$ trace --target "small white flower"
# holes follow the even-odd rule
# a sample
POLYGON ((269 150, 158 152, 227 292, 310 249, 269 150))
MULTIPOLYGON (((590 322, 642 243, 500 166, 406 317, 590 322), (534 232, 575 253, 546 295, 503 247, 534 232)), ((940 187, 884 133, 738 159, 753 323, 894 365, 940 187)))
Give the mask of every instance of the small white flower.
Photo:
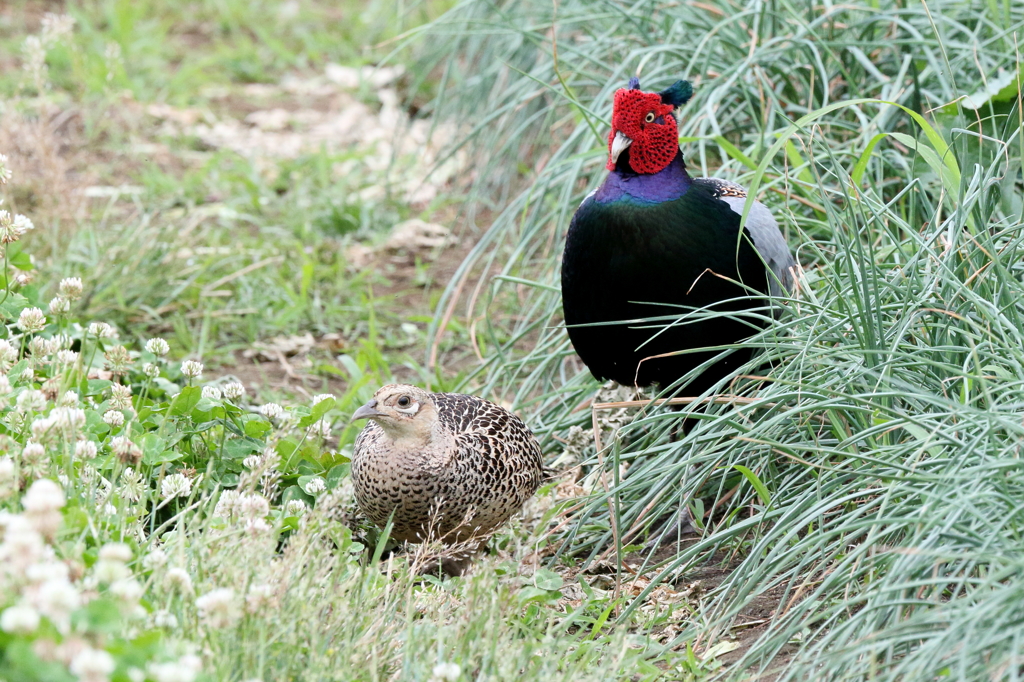
POLYGON ((171 499, 177 497, 186 497, 190 496, 192 483, 187 477, 179 473, 175 473, 164 478, 161 484, 161 494, 164 499, 171 499))
POLYGON ((251 470, 255 469, 261 465, 263 460, 262 455, 249 455, 243 459, 243 466, 251 470))
POLYGON ((75 449, 75 458, 81 460, 93 460, 97 455, 97 446, 95 442, 87 440, 81 440, 76 442, 75 449))
POLYGON ((63 577, 58 579, 50 580, 40 585, 38 590, 30 594, 31 605, 35 607, 55 625, 61 633, 66 633, 70 626, 70 615, 81 605, 81 597, 77 589, 63 577))
POLYGON ((303 500, 295 499, 290 499, 285 505, 285 516, 292 517, 298 517, 304 515, 308 509, 307 505, 303 500))
POLYGON ((146 362, 148 363, 144 363, 142 369, 144 374, 151 379, 159 377, 160 373, 160 369, 158 365, 154 363, 150 363, 146 362))
POLYGON ((177 567, 171 567, 165 575, 165 581, 170 588, 175 589, 183 593, 191 593, 192 589, 192 583, 190 575, 183 568, 177 567))
POLYGON ((0 243, 7 244, 18 241, 23 234, 34 227, 31 221, 26 216, 18 214, 12 218, 11 214, 5 210, 0 210, 0 243))
POLYGON ((447 682, 455 682, 461 675, 461 667, 457 664, 453 662, 447 662, 438 664, 433 667, 432 674, 435 679, 447 682))
POLYGON ((5 632, 12 634, 29 634, 35 631, 39 627, 40 621, 40 616, 38 612, 30 606, 26 605, 17 605, 5 609, 0 616, 0 628, 5 632))
POLYGON ((86 415, 83 409, 75 407, 55 407, 50 414, 49 419, 53 421, 58 428, 67 431, 75 430, 83 427, 86 422, 86 415))
POLYGON ((142 561, 143 567, 148 570, 154 570, 167 564, 168 558, 165 552, 159 548, 155 548, 145 555, 142 561))
POLYGON ((111 584, 123 579, 127 578, 132 574, 123 562, 104 560, 97 561, 93 568, 93 574, 96 580, 102 583, 111 584))
POLYGON ((103 322, 94 322, 89 325, 87 329, 87 333, 100 339, 111 339, 117 337, 117 330, 110 324, 103 322))
POLYGON ((32 422, 30 427, 34 438, 39 441, 46 441, 50 439, 56 426, 55 420, 49 417, 45 418, 41 417, 36 419, 32 422))
POLYGON ((203 386, 201 393, 202 398, 208 398, 212 400, 220 400, 222 395, 221 390, 214 386, 203 386))
POLYGON ((201 662, 197 656, 187 655, 181 657, 177 662, 157 663, 150 663, 147 667, 148 675, 156 682, 193 682, 201 669, 201 662))
POLYGON ((240 496, 238 502, 238 511, 240 516, 244 518, 253 519, 263 518, 269 514, 270 508, 269 503, 263 496, 256 493, 247 493, 240 496))
POLYGON ((107 682, 116 667, 113 657, 106 651, 86 647, 76 654, 69 667, 70 671, 77 676, 80 682, 107 682))
POLYGON ((332 433, 332 427, 330 421, 325 418, 319 420, 310 426, 310 433, 313 435, 317 435, 324 438, 329 438, 332 433))
POLYGON ((49 311, 52 315, 64 315, 70 312, 71 304, 70 300, 61 296, 53 297, 48 305, 49 311))
POLYGON ((12 364, 18 360, 18 350, 6 339, 0 339, 0 366, 4 372, 8 372, 12 364))
POLYGON ((123 543, 106 543, 101 548, 98 553, 99 560, 114 561, 124 563, 128 562, 132 559, 133 554, 129 546, 123 543))
POLYGON ((202 363, 192 360, 186 360, 181 365, 180 370, 183 375, 189 378, 197 378, 202 374, 204 367, 202 363))
POLYGON ((156 356, 162 356, 167 354, 170 350, 168 342, 161 338, 152 338, 147 341, 145 345, 146 350, 156 356))
POLYGON ((46 478, 36 480, 29 488, 22 500, 22 504, 26 511, 31 513, 55 511, 61 509, 66 501, 64 493, 60 486, 55 482, 46 478))
POLYGON ((280 417, 284 414, 284 410, 278 403, 268 403, 260 407, 260 413, 268 419, 273 420, 280 417))
POLYGON ((110 593, 123 602, 130 604, 137 603, 143 596, 144 590, 141 584, 133 578, 129 577, 125 577, 112 583, 108 588, 110 593))
POLYGON ((196 604, 203 622, 210 627, 215 628, 227 627, 237 620, 240 614, 234 591, 229 588, 217 588, 197 598, 196 604))
POLYGON ((265 610, 271 605, 274 592, 273 586, 266 584, 259 584, 257 585, 251 585, 246 596, 246 611, 252 614, 255 614, 265 610))
POLYGON ((59 286, 59 294, 72 301, 76 300, 81 297, 83 290, 83 283, 80 277, 69 277, 61 280, 59 286))
POLYGON ((319 394, 314 396, 312 400, 312 404, 315 405, 324 400, 329 398, 334 400, 335 396, 333 394, 327 393, 325 394, 319 394))
POLYGON ((326 484, 323 478, 316 476, 311 479, 305 484, 304 489, 307 494, 315 496, 326 490, 326 484))
POLYGON ((241 496, 236 490, 223 490, 221 493, 214 511, 214 516, 225 519, 230 519, 236 516, 240 513, 240 500, 241 496))
POLYGON ((22 310, 16 323, 18 328, 25 333, 32 333, 40 331, 46 327, 46 319, 42 311, 36 307, 31 307, 22 310))
POLYGON ((244 396, 246 392, 244 385, 238 382, 231 382, 223 385, 223 393, 226 398, 232 400, 236 400, 244 396))
POLYGON ((105 412, 103 416, 103 421, 112 427, 117 428, 122 426, 125 422, 124 414, 118 410, 113 410, 113 409, 105 412))
POLYGON ((272 527, 263 519, 247 519, 244 523, 244 529, 254 535, 261 535, 272 530, 272 527))
POLYGON ((31 462, 37 462, 41 460, 45 457, 46 453, 44 446, 37 442, 29 441, 24 447, 22 451, 22 459, 31 462))
POLYGON ((13 172, 9 169, 6 166, 8 160, 6 155, 0 154, 0 185, 5 184, 13 176, 13 172))
POLYGON ((62 365, 71 365, 76 363, 79 357, 79 353, 71 350, 64 349, 57 352, 57 362, 62 365))
POLYGON ((111 386, 111 397, 109 402, 111 407, 118 410, 127 410, 132 408, 132 396, 131 387, 116 383, 111 386))
POLYGON ((148 486, 142 474, 139 473, 129 466, 122 473, 121 478, 122 484, 118 491, 119 495, 123 498, 133 502, 138 502, 147 491, 148 486))
POLYGON ((16 402, 17 408, 20 412, 26 413, 31 412, 42 412, 46 406, 46 397, 41 391, 34 389, 28 389, 19 394, 16 402))
POLYGON ((9 456, 0 456, 0 501, 9 497, 17 490, 17 469, 13 459, 9 456))
POLYGON ((156 627, 163 628, 168 628, 172 629, 178 627, 178 620, 173 614, 166 610, 158 610, 153 615, 153 623, 156 627))
POLYGON ((10 394, 13 389, 9 379, 5 374, 0 374, 0 396, 5 396, 10 394))

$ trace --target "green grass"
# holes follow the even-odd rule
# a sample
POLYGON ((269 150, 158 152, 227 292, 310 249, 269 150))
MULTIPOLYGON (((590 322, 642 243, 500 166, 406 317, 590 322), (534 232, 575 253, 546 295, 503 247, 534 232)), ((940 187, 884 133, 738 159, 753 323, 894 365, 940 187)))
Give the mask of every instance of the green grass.
POLYGON ((481 198, 526 169, 526 187, 493 222, 460 270, 460 278, 495 272, 478 296, 454 280, 440 305, 436 325, 470 299, 485 360, 470 381, 518 406, 553 450, 572 424, 590 427, 588 411, 574 411, 597 387, 578 367, 560 322, 558 275, 559 244, 573 210, 602 175, 611 94, 642 66, 642 83, 653 90, 684 76, 697 83, 696 95, 680 114, 683 151, 692 171, 743 182, 772 208, 805 269, 804 282, 781 322, 752 341, 776 366, 762 387, 742 380, 719 391, 751 398, 751 404, 717 405, 696 413, 646 409, 587 467, 631 463, 625 479, 609 473, 610 494, 595 494, 564 533, 560 553, 591 562, 610 545, 642 542, 651 523, 685 505, 704 527, 669 560, 645 559, 669 580, 710 562, 730 570, 684 637, 715 638, 727 632, 759 595, 775 602, 770 626, 750 643, 729 676, 771 669, 783 679, 1016 679, 1021 651, 1012 596, 1024 580, 1017 558, 1024 521, 1019 505, 1024 308, 1022 275, 1020 102, 1013 75, 1019 70, 1014 39, 1024 17, 1014 4, 942 2, 845 5, 828 11, 798 3, 670 5, 649 2, 485 3, 469 1, 429 29, 440 47, 423 59, 448 68, 440 109, 454 116, 483 111, 472 142, 487 150, 488 167, 477 174, 481 198), (672 435, 683 416, 697 416, 701 424, 683 440, 672 435), (787 642, 800 642, 796 655, 774 659, 787 642), (973 94, 973 109, 955 101, 973 94))

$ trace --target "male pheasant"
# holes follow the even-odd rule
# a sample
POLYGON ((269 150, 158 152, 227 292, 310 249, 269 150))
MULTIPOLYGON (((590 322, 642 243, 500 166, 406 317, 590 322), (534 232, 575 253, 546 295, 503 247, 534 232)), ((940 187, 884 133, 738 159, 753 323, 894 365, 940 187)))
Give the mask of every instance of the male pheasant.
MULTIPOLYGON (((675 111, 693 95, 690 83, 681 80, 661 93, 641 92, 637 78, 615 93, 606 180, 577 209, 568 231, 562 262, 562 294, 565 320, 573 347, 595 377, 628 385, 668 387, 733 344, 752 336, 769 318, 769 298, 792 288, 794 259, 769 209, 754 201, 742 233, 739 226, 747 192, 740 186, 716 178, 693 178, 688 174, 679 146, 675 111), (759 318, 749 313, 760 308, 759 318)), ((688 393, 701 393, 750 359, 750 350, 737 350, 714 362, 688 382, 688 393)))

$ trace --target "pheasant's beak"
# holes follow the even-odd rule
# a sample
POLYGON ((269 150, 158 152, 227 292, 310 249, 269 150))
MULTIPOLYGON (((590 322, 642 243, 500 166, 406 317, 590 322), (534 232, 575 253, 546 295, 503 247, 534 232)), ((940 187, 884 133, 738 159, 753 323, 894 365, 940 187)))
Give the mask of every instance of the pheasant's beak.
POLYGON ((375 409, 377 402, 375 399, 370 401, 356 410, 352 417, 352 421, 370 418, 383 415, 382 413, 375 409))
POLYGON ((617 131, 613 139, 610 152, 610 159, 612 164, 616 163, 620 154, 632 144, 633 140, 625 135, 620 131, 617 131))

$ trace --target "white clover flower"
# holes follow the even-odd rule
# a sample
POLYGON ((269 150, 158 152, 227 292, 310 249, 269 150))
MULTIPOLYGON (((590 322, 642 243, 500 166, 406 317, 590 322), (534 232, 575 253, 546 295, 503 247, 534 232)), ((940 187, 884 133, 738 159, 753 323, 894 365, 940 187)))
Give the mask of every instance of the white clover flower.
POLYGON ((60 295, 72 301, 79 299, 83 292, 83 283, 80 277, 69 277, 61 280, 59 284, 59 291, 60 295))
POLYGON ((141 448, 126 436, 118 436, 111 439, 109 444, 112 452, 117 456, 119 460, 127 464, 137 465, 140 462, 143 455, 141 448))
POLYGON ((40 331, 46 327, 46 319, 42 311, 36 307, 30 307, 21 311, 16 325, 23 333, 32 333, 40 331))
POLYGON ((142 586, 138 581, 131 577, 125 577, 110 584, 109 588, 109 592, 122 602, 129 604, 135 604, 142 598, 144 591, 142 586))
POLYGON ((58 399, 58 405, 62 407, 77 407, 79 404, 79 395, 73 390, 68 390, 58 399))
POLYGON ((222 396, 221 390, 214 386, 204 386, 201 391, 201 396, 204 398, 208 398, 212 400, 220 400, 222 396))
POLYGON ((154 570, 162 567, 167 564, 168 558, 165 552, 159 548, 155 548, 145 555, 142 561, 143 567, 148 570, 154 570))
POLYGON ((71 365, 76 363, 79 357, 79 353, 71 350, 64 349, 57 352, 57 362, 62 365, 71 365))
POLYGON ((143 475, 129 466, 125 470, 121 475, 121 480, 122 484, 117 493, 124 499, 134 502, 138 502, 147 491, 148 486, 143 475))
POLYGON ((56 427, 55 421, 48 417, 45 418, 41 417, 34 420, 31 424, 30 428, 35 439, 39 441, 47 441, 56 427))
POLYGON ((77 653, 70 663, 69 670, 78 677, 79 682, 108 682, 116 666, 113 657, 106 651, 91 648, 87 646, 77 653))
POLYGON ((181 656, 177 662, 157 663, 150 663, 147 667, 147 674, 156 682, 194 682, 201 669, 201 661, 197 656, 191 655, 181 656))
POLYGON ((259 584, 255 585, 251 585, 246 596, 246 611, 251 614, 255 614, 265 610, 270 606, 273 600, 274 589, 271 585, 265 584, 259 584))
POLYGON ((236 490, 223 490, 221 493, 214 511, 214 516, 226 519, 230 519, 236 516, 240 513, 240 500, 241 496, 236 490))
POLYGON ((461 667, 457 664, 453 662, 446 662, 435 665, 432 670, 433 679, 448 682, 455 682, 461 675, 461 667))
POLYGON ((35 228, 31 221, 25 216, 19 214, 13 217, 7 210, 0 210, 0 243, 7 244, 18 241, 27 231, 35 228))
POLYGON ((244 385, 238 382, 231 382, 223 385, 223 394, 227 399, 236 400, 244 396, 246 392, 244 385))
POLYGON ((284 414, 284 410, 278 403, 267 403, 259 408, 260 413, 268 419, 273 420, 280 417, 284 414))
POLYGON ((106 411, 103 416, 103 421, 114 428, 118 428, 124 425, 125 421, 125 417, 123 413, 118 410, 111 409, 106 411))
POLYGON ((8 159, 6 155, 0 154, 0 185, 6 184, 9 179, 13 176, 13 172, 9 169, 6 166, 8 159))
POLYGON ((10 367, 18 358, 18 350, 6 339, 0 339, 0 360, 3 364, 3 372, 9 371, 10 367))
POLYGON ((291 499, 286 503, 284 508, 285 512, 285 516, 292 517, 297 517, 302 516, 307 512, 308 508, 307 504, 303 500, 297 499, 291 499))
POLYGON ((87 329, 87 333, 100 339, 111 339, 117 337, 117 330, 111 325, 105 322, 94 322, 89 325, 87 329))
POLYGON ((33 565, 43 560, 47 548, 41 535, 25 515, 7 514, 4 520, 5 529, 3 542, 0 546, 0 553, 3 557, 5 572, 14 577, 19 578, 33 565))
POLYGON ((192 589, 192 581, 190 576, 185 569, 178 567, 171 567, 166 573, 164 579, 167 584, 170 588, 175 589, 183 593, 191 593, 192 589))
POLYGON ((10 394, 13 389, 9 379, 5 374, 0 374, 0 396, 4 396, 10 394))
POLYGON ((46 12, 42 20, 41 41, 47 47, 53 46, 63 38, 69 35, 73 32, 74 26, 76 20, 71 16, 67 14, 58 14, 51 12, 46 12))
POLYGON ((101 560, 125 563, 129 562, 134 557, 131 549, 127 544, 115 542, 103 544, 98 553, 98 558, 101 560))
POLYGON ((168 476, 164 478, 161 484, 161 495, 163 499, 171 499, 177 497, 187 497, 191 494, 192 481, 179 472, 168 476))
POLYGON ((124 373, 132 365, 132 361, 129 351, 122 345, 114 345, 104 352, 105 361, 105 365, 108 370, 116 374, 124 373))
POLYGON ((78 440, 75 445, 75 458, 79 460, 93 460, 97 455, 97 445, 95 442, 88 440, 78 440))
POLYGON ((320 402, 327 399, 335 399, 335 395, 328 393, 320 394, 313 396, 312 403, 314 406, 320 402))
POLYGON ((131 403, 132 394, 131 387, 116 383, 111 386, 111 393, 110 404, 113 409, 122 410, 127 410, 132 408, 132 401, 131 403))
POLYGON ((132 574, 123 562, 104 560, 97 561, 93 568, 93 575, 100 583, 111 584, 123 579, 127 578, 132 574))
POLYGON ((304 489, 307 494, 315 496, 325 491, 326 489, 326 484, 323 478, 315 476, 305 484, 304 489))
POLYGON ((26 413, 31 412, 42 412, 46 406, 46 398, 42 391, 34 389, 28 389, 19 394, 16 402, 17 408, 20 412, 26 413))
POLYGON ((142 369, 144 374, 148 377, 152 379, 159 377, 161 371, 158 365, 154 363, 144 363, 142 369))
POLYGON ((40 621, 40 615, 35 609, 27 605, 18 605, 6 608, 0 616, 0 628, 5 632, 12 634, 29 634, 35 631, 39 627, 40 621))
POLYGON ((45 360, 45 358, 52 354, 52 352, 49 340, 42 337, 33 337, 28 345, 28 350, 32 357, 32 360, 45 360))
POLYGON ((61 509, 66 502, 64 492, 56 482, 48 479, 38 479, 30 486, 22 500, 22 504, 26 511, 30 513, 55 511, 61 509))
POLYGON ((168 342, 162 338, 151 338, 146 342, 145 347, 146 350, 156 356, 162 356, 167 354, 170 350, 168 342))
POLYGON ((186 360, 181 365, 180 370, 183 375, 191 379, 197 378, 202 374, 204 367, 202 363, 192 360, 186 360))
POLYGON ((61 296, 53 297, 48 305, 49 313, 56 316, 64 315, 70 312, 71 306, 70 300, 61 296))
POLYGON ((324 418, 319 420, 309 427, 311 435, 318 435, 324 438, 329 438, 332 433, 332 426, 329 420, 324 418))
POLYGON ((0 500, 6 499, 16 492, 18 483, 17 470, 14 460, 9 456, 0 456, 0 500))
POLYGON ((46 452, 44 446, 38 442, 30 441, 24 446, 22 453, 22 459, 31 462, 39 462, 46 456, 46 452))
POLYGON ((264 518, 269 514, 270 508, 269 502, 263 496, 256 493, 247 493, 240 496, 238 502, 238 511, 240 516, 244 518, 253 519, 264 518))
POLYGON ((247 519, 244 523, 244 530, 255 535, 262 535, 272 530, 272 527, 263 519, 247 519))
POLYGON ((49 419, 53 421, 58 428, 67 431, 75 430, 83 427, 86 422, 86 415, 83 409, 75 407, 55 407, 50 414, 49 419))
POLYGON ((203 623, 212 628, 222 628, 233 624, 238 618, 240 614, 234 591, 230 588, 217 588, 197 598, 195 603, 203 623))
POLYGON ((243 466, 251 470, 255 469, 261 465, 263 460, 262 456, 258 455, 249 455, 243 459, 243 466))
POLYGON ((76 588, 64 578, 50 580, 40 585, 38 590, 32 592, 28 595, 30 603, 42 614, 48 618, 62 633, 66 633, 70 626, 70 616, 81 604, 81 596, 76 588))

